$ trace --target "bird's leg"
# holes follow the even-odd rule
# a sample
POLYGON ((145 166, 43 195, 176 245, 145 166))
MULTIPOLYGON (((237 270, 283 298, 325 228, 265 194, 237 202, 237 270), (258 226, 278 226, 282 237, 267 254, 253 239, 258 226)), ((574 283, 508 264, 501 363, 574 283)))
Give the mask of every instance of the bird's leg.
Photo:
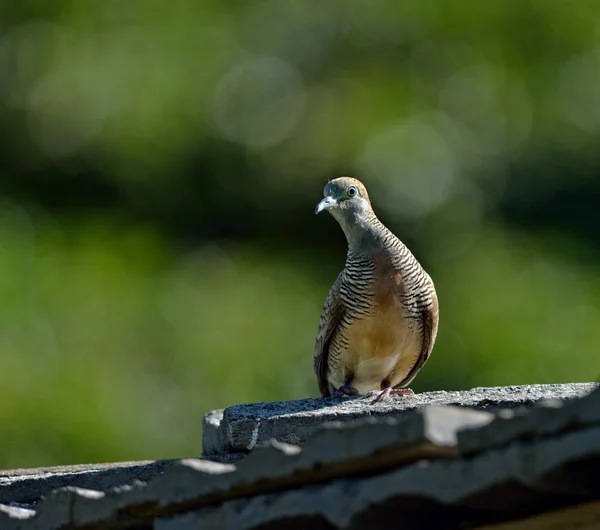
POLYGON ((393 395, 414 395, 414 393, 411 389, 407 388, 403 389, 396 389, 392 388, 390 383, 386 380, 382 381, 382 390, 373 390, 368 393, 365 397, 375 397, 374 403, 379 402, 385 400, 388 396, 393 395))
POLYGON ((388 387, 382 390, 374 390, 370 392, 366 395, 370 397, 376 396, 374 402, 384 401, 388 396, 393 395, 414 395, 414 392, 410 389, 395 389, 388 387))
POLYGON ((352 396, 358 394, 358 390, 351 385, 352 380, 355 376, 353 374, 347 375, 344 379, 344 385, 343 385, 334 391, 332 397, 352 396))

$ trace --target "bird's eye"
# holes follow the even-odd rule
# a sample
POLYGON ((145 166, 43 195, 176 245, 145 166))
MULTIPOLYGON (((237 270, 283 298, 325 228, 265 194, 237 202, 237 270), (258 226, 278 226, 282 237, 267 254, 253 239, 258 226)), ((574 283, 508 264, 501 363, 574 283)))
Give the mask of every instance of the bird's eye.
POLYGON ((348 189, 348 196, 353 197, 357 194, 357 188, 354 186, 350 186, 348 189))

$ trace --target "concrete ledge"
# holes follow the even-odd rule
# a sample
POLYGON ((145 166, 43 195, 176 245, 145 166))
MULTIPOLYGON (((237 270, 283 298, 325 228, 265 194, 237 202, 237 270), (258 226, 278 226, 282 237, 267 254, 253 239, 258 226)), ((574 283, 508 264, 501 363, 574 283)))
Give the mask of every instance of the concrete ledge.
POLYGON ((196 528, 260 529, 277 527, 339 529, 379 527, 401 518, 404 530, 419 530, 440 516, 450 528, 496 523, 600 498, 600 487, 596 478, 600 469, 600 390, 595 383, 482 389, 451 393, 437 392, 372 405, 370 401, 357 399, 332 399, 246 405, 213 412, 205 417, 210 443, 223 449, 224 442, 251 439, 244 452, 221 453, 205 458, 10 471, 0 474, 0 528, 8 530, 127 529, 155 528, 165 530, 196 528), (302 443, 291 444, 279 439, 290 436, 302 443))
POLYGON ((550 442, 541 439, 531 443, 518 443, 508 448, 484 453, 472 459, 444 459, 426 465, 416 464, 371 477, 338 480, 327 484, 297 488, 289 491, 255 496, 250 499, 236 499, 218 506, 191 511, 183 515, 160 519, 155 526, 156 530, 183 530, 193 528, 228 528, 242 530, 285 527, 293 520, 298 524, 292 528, 310 527, 340 529, 383 528, 394 520, 402 520, 402 529, 438 528, 439 520, 444 520, 444 529, 456 529, 486 521, 500 520, 549 507, 553 509, 566 502, 577 503, 600 494, 600 485, 588 480, 576 489, 569 487, 586 475, 586 459, 600 447, 600 427, 563 435, 550 442), (558 471, 562 475, 572 475, 575 480, 568 486, 550 477, 558 471))
POLYGON ((285 402, 257 403, 232 406, 222 411, 214 411, 205 416, 203 436, 203 455, 219 455, 231 453, 245 453, 257 446, 264 445, 271 439, 302 446, 325 422, 348 422, 367 417, 401 417, 405 412, 431 405, 452 405, 493 412, 506 409, 529 408, 546 400, 571 400, 584 396, 597 387, 595 383, 573 383, 575 384, 538 385, 483 388, 476 388, 465 391, 424 393, 411 396, 394 396, 384 402, 373 404, 371 400, 356 398, 332 398, 310 399, 285 402))
MULTIPOLYGON (((17 505, 24 508, 34 505, 39 499, 57 489, 69 486, 100 491, 107 491, 119 486, 129 485, 137 482, 144 483, 162 475, 165 470, 180 463, 181 459, 107 463, 24 469, 17 469, 5 471, 0 470, 0 505, 5 504, 17 505)), ((234 463, 239 461, 244 455, 231 454, 208 459, 224 463, 234 463)))

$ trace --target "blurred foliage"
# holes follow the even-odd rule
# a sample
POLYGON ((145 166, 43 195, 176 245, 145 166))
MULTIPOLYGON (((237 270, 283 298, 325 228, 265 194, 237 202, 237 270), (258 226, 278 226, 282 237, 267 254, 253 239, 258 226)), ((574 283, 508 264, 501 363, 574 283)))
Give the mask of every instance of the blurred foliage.
POLYGON ((378 214, 413 250, 436 281, 441 307, 440 333, 433 356, 412 386, 417 391, 492 385, 596 380, 598 372, 600 270, 598 221, 600 150, 600 6, 593 2, 491 0, 477 3, 424 0, 402 2, 368 1, 115 1, 25 0, 0 4, 0 308, 0 422, 0 466, 11 467, 198 455, 201 447, 201 417, 207 410, 250 401, 296 399, 318 394, 312 368, 313 341, 324 298, 345 258, 345 238, 332 218, 312 214, 328 177, 354 174, 366 183, 378 214))

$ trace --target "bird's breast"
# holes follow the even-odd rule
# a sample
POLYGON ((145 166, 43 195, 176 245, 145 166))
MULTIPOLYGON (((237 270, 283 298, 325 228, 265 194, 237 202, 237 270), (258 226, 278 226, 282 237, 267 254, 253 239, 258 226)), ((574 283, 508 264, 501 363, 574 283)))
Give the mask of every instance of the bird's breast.
POLYGON ((362 315, 352 319, 345 332, 345 347, 342 355, 344 371, 354 373, 354 385, 360 393, 379 388, 382 380, 392 374, 398 372, 391 384, 397 384, 410 369, 420 353, 421 340, 416 324, 407 311, 400 297, 403 288, 401 275, 385 260, 374 260, 374 273, 369 280, 368 289, 356 295, 362 299, 353 302, 362 307, 368 306, 370 310, 368 315, 362 315))

